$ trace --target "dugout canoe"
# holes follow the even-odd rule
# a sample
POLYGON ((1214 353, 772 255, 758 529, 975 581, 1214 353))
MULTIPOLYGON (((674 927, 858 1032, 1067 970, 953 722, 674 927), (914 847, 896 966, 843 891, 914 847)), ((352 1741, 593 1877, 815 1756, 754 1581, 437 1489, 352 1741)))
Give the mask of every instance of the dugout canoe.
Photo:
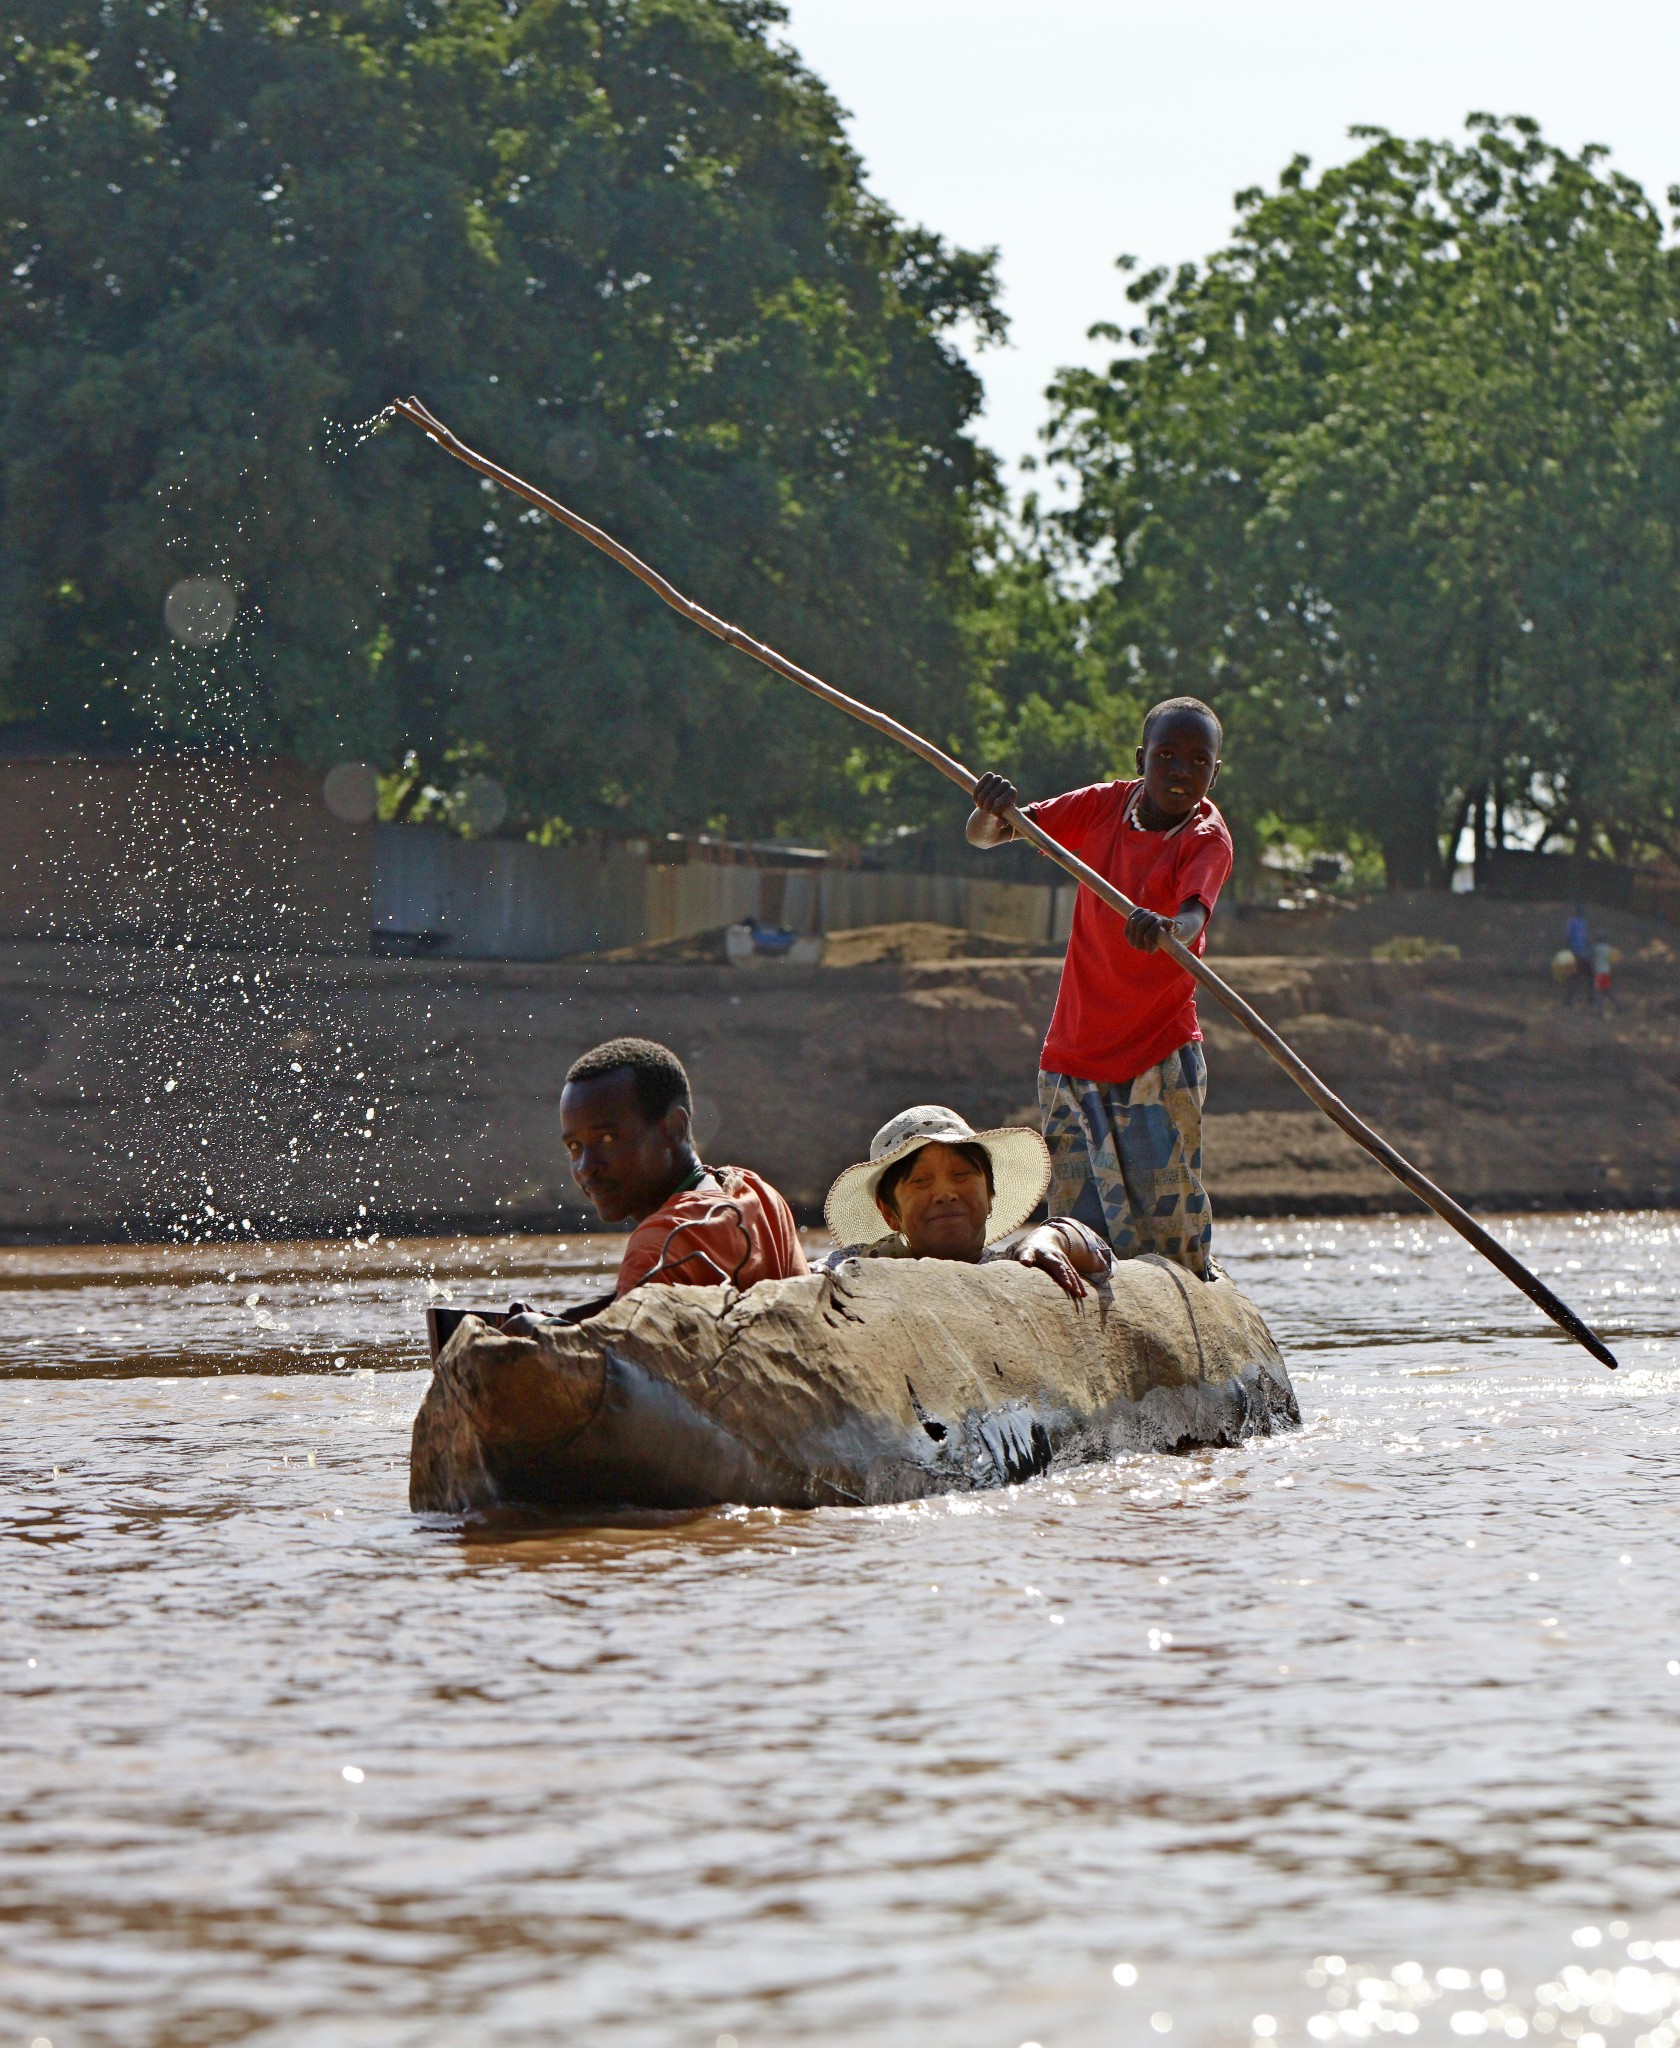
POLYGON ((1227 1278, 1201 1282, 1162 1259, 1123 1261, 1109 1281, 1076 1305, 1045 1275, 1006 1261, 975 1267, 940 1261, 852 1261, 835 1273, 762 1283, 748 1291, 680 1286, 644 1287, 579 1322, 527 1311, 499 1319, 464 1313, 442 1343, 411 1437, 410 1503, 414 1510, 460 1514, 513 1506, 541 1508, 867 1505, 1002 1486, 1127 1451, 1225 1445, 1300 1422, 1286 1366, 1259 1312, 1227 1278))

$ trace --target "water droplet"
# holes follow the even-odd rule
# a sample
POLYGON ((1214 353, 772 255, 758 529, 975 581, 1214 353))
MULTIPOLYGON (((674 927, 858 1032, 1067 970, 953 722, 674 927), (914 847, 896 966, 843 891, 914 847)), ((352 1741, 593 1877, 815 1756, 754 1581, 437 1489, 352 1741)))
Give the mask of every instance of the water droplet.
POLYGON ((186 646, 205 648, 221 644, 229 637, 237 618, 238 602, 232 587, 224 578, 195 576, 181 579, 172 586, 165 600, 164 613, 169 632, 186 646))
POLYGON ((377 812, 379 790, 376 772, 370 765, 360 762, 345 761, 337 764, 327 773, 322 786, 322 794, 327 807, 335 816, 348 823, 361 824, 371 821, 377 812))
POLYGON ((487 774, 476 773, 466 777, 450 798, 448 807, 453 820, 457 825, 476 836, 484 836, 495 832, 508 816, 509 802, 506 790, 497 779, 487 774))

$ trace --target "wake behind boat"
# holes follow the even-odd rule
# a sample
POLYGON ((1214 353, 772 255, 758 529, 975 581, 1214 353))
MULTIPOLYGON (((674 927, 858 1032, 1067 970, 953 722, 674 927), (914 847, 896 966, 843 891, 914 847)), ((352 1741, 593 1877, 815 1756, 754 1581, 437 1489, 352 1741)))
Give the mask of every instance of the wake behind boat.
POLYGON ((459 1513, 507 1506, 700 1508, 731 1503, 782 1508, 872 1504, 991 1488, 1130 1451, 1227 1445, 1300 1422, 1285 1363, 1257 1309, 1227 1278, 1197 1281, 1161 1258, 1128 1259, 1080 1304, 1041 1273, 1004 1261, 973 1267, 940 1260, 853 1260, 833 1272, 760 1283, 744 1294, 725 1287, 644 1286, 579 1322, 531 1312, 491 1319, 468 1313, 445 1336, 412 1435, 410 1501, 414 1510, 459 1513))

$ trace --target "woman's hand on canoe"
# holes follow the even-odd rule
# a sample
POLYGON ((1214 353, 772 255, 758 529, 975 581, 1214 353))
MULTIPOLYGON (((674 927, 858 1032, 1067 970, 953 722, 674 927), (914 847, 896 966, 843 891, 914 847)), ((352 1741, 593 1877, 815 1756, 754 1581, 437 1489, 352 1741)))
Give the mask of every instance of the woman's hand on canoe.
POLYGON ((1064 1235, 1052 1225, 1044 1225, 1034 1230, 1013 1249, 1012 1256, 1020 1263, 1044 1272, 1076 1302, 1086 1297, 1089 1291, 1084 1280, 1070 1259, 1064 1235))

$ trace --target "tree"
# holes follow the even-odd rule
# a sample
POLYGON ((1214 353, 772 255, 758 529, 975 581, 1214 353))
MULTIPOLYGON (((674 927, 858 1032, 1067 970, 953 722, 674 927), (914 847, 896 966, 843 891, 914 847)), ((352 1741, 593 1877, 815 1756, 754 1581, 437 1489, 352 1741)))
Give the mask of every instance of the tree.
POLYGON ((1023 521, 990 521, 979 591, 968 620, 975 659, 972 765, 1002 767, 1029 792, 1073 788, 1109 775, 1129 775, 1143 708, 1129 677, 1113 675, 1090 640, 1087 621, 1067 588, 1077 568, 1056 528, 1029 506, 1023 521))
POLYGON ((354 426, 413 388, 465 436, 569 497, 717 609, 903 715, 955 733, 966 718, 974 511, 992 489, 989 462, 966 435, 980 389, 947 336, 960 320, 1000 333, 991 263, 903 225, 868 195, 828 94, 771 36, 781 10, 756 0, 365 0, 316 8, 218 0, 0 0, 0 715, 43 720, 62 737, 221 742, 502 777, 526 823, 621 832, 707 823, 852 832, 917 800, 918 774, 874 756, 829 713, 705 640, 576 541, 488 489, 404 429, 365 440, 354 426), (223 578, 238 595, 238 625, 221 645, 186 646, 165 627, 165 593, 189 577, 223 578))
POLYGON ((1141 674, 1151 693, 1200 687, 1227 716, 1236 808, 1371 835, 1395 885, 1440 881, 1464 819, 1493 820, 1511 800, 1586 850, 1612 818, 1624 849, 1668 843, 1676 793, 1674 641, 1680 621, 1676 272, 1655 214, 1635 184, 1602 169, 1600 150, 1573 157, 1545 146, 1532 122, 1475 118, 1464 146, 1407 142, 1376 132, 1359 158, 1312 181, 1297 161, 1272 195, 1241 195, 1237 237, 1203 269, 1141 279, 1132 292, 1146 314, 1108 374, 1068 373, 1057 388, 1059 449, 1080 483, 1068 534, 1086 556, 1104 562, 1091 630, 1111 669, 1141 674))

